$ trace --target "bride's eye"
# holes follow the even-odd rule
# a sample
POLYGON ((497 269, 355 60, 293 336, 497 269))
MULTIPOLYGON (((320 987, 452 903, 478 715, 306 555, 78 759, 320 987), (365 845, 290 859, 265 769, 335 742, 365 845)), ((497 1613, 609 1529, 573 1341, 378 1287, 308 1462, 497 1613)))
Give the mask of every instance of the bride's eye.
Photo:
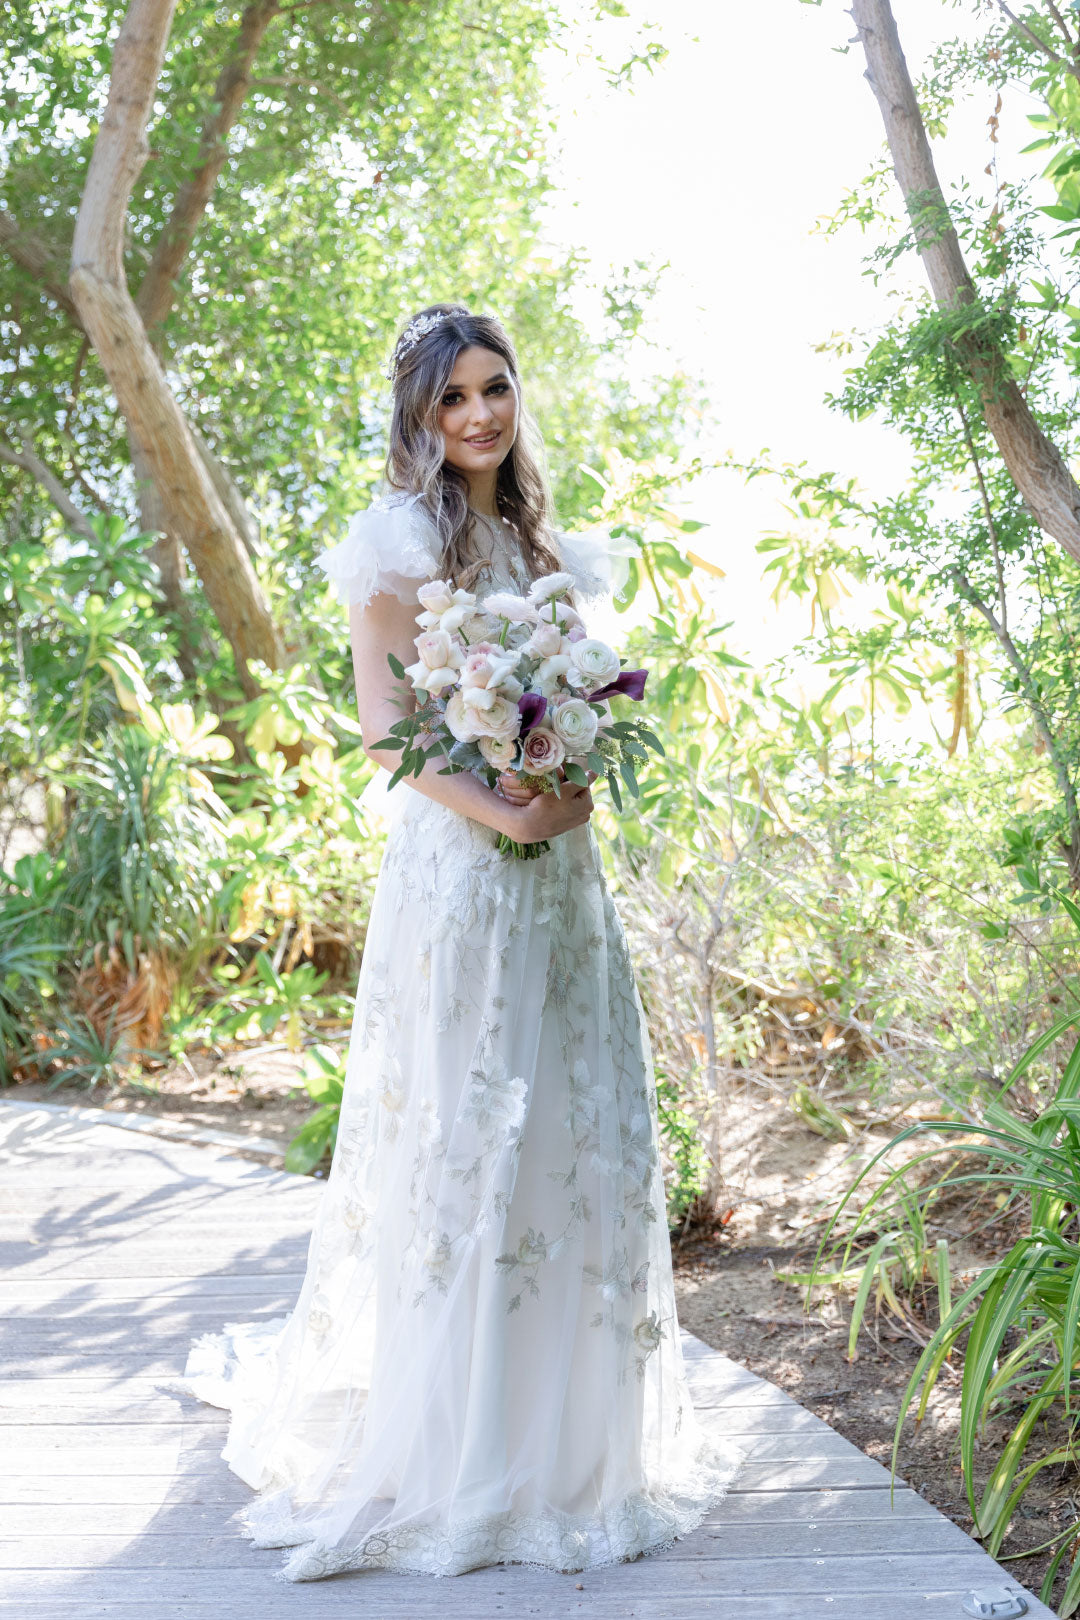
POLYGON ((458 392, 454 391, 444 395, 441 401, 442 406, 449 407, 454 405, 459 402, 462 396, 458 392))
POLYGON ((493 385, 488 391, 491 393, 500 394, 504 394, 507 392, 509 385, 504 382, 493 385))

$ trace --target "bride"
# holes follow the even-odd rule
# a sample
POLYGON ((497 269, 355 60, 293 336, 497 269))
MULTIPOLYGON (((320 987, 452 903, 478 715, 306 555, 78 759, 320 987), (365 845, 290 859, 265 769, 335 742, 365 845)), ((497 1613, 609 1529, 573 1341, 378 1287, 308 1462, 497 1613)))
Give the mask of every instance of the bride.
MULTIPOLYGON (((290 1548, 282 1575, 296 1582, 367 1567, 446 1574, 515 1561, 571 1573, 653 1551, 696 1526, 730 1481, 740 1459, 735 1449, 706 1443, 686 1391, 675 1308, 648 1037, 623 930, 604 879, 587 785, 534 796, 506 774, 495 791, 467 772, 443 776, 441 754, 390 792, 396 808, 373 898, 359 982, 337 1145, 297 1303, 288 1319, 227 1327, 192 1346, 184 1387, 233 1413, 224 1458, 258 1494, 244 1518, 258 1544, 290 1548), (550 839, 549 852, 529 861, 498 851, 502 833, 521 843, 550 839)), ((424 586, 446 578, 477 593, 524 589, 539 573, 571 572, 579 605, 611 589, 610 563, 600 540, 554 531, 512 344, 496 320, 446 303, 422 311, 396 344, 387 495, 353 519, 345 540, 318 560, 349 604, 356 688, 365 745, 378 765, 395 767, 397 755, 371 747, 400 715, 386 655, 411 663, 424 586)))

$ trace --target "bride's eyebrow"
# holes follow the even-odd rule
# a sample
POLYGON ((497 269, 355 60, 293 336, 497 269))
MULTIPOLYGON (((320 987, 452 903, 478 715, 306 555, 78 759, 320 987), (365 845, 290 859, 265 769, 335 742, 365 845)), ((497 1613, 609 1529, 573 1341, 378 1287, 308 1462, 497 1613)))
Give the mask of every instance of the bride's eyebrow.
MULTIPOLYGON (((489 387, 493 382, 504 381, 510 382, 509 376, 504 372, 499 372, 491 376, 483 383, 482 387, 489 387)), ((446 392, 455 391, 461 391, 463 385, 455 384, 451 381, 447 386, 446 392)))

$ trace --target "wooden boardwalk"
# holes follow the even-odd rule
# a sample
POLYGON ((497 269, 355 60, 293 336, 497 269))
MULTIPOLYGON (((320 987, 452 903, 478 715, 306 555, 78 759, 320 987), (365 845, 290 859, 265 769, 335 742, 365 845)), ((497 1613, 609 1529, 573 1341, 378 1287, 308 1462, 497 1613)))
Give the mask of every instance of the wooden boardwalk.
MULTIPOLYGON (((303 1274, 309 1228, 322 1186, 207 1147, 163 1140, 68 1115, 0 1103, 0 1424, 0 1614, 26 1620, 309 1620, 348 1616, 486 1620, 490 1617, 708 1620, 962 1620, 964 1596, 976 1588, 1017 1588, 1014 1579, 911 1490, 899 1485, 891 1507, 888 1473, 782 1393, 687 1336, 694 1392, 706 1420, 741 1438, 751 1455, 733 1491, 700 1529, 663 1554, 575 1577, 502 1566, 447 1580, 368 1572, 300 1586, 273 1580, 281 1554, 251 1547, 230 1518, 249 1493, 220 1460, 224 1414, 157 1389, 156 1380, 179 1372, 191 1337, 233 1319, 278 1314, 290 1307, 303 1274)), ((1028 1614, 1048 1620, 1050 1611, 1027 1594, 1028 1614)))

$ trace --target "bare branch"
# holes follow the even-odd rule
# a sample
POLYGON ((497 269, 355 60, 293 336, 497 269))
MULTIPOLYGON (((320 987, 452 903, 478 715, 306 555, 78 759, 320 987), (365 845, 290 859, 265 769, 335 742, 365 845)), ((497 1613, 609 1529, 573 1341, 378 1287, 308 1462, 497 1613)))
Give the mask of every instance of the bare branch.
POLYGON ((1059 65, 1067 60, 1022 19, 1017 16, 1003 0, 998 0, 999 9, 1008 19, 1012 25, 1051 60, 1059 65))
POLYGON ((1073 886, 1080 886, 1080 810, 1068 763, 1055 736, 1032 675, 1009 631, 979 594, 963 570, 956 566, 950 572, 959 595, 983 617, 997 638, 1015 675, 1036 731, 1049 757, 1065 808, 1070 834, 1069 842, 1065 845, 1073 886))
POLYGON ((176 295, 176 278, 202 221, 215 184, 227 160, 227 136, 235 124, 250 83, 250 71, 269 26, 280 11, 278 0, 253 0, 243 12, 236 40, 220 71, 213 92, 211 110, 202 127, 198 152, 192 173, 177 192, 170 215, 156 245, 135 301, 148 330, 161 322, 168 315, 176 295))
POLYGON ((50 298, 79 326, 79 318, 66 285, 66 276, 62 259, 35 233, 23 230, 10 212, 0 206, 0 244, 7 252, 13 261, 37 281, 50 298))
POLYGON ((290 88, 297 87, 310 89, 326 97, 335 103, 346 116, 351 116, 351 110, 346 102, 334 91, 312 78, 296 75, 271 75, 253 78, 248 81, 251 87, 275 87, 290 88))
POLYGON ((1075 43, 1064 18, 1054 0, 1046 0, 1047 8, 1056 22, 1065 41, 1072 47, 1075 43))
POLYGON ((32 476, 45 491, 71 531, 85 539, 96 541, 95 533, 89 521, 72 500, 66 489, 49 466, 35 451, 29 432, 24 428, 16 428, 23 447, 17 451, 5 437, 0 436, 0 462, 17 468, 32 476))

